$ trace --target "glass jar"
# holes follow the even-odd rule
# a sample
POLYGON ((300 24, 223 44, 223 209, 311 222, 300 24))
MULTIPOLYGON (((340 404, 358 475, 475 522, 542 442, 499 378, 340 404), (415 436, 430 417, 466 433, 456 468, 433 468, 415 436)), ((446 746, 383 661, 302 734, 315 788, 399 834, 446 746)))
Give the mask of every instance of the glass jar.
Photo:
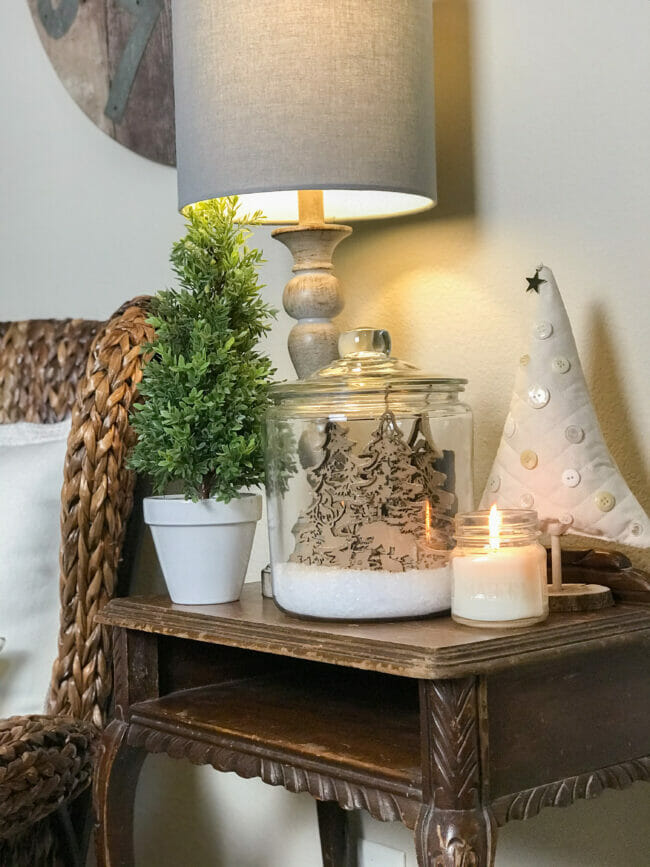
POLYGON ((452 618, 463 625, 498 628, 528 626, 544 620, 548 615, 547 558, 545 548, 539 543, 538 516, 533 510, 498 510, 494 505, 491 510, 457 514, 455 520, 457 545, 452 554, 452 618))
POLYGON ((361 329, 341 335, 339 343, 341 358, 308 379, 274 386, 266 423, 267 492, 273 593, 277 604, 287 612, 308 617, 349 620, 368 620, 419 617, 450 608, 451 594, 449 552, 453 544, 453 516, 457 511, 473 507, 472 474, 472 420, 470 408, 457 399, 467 380, 445 379, 425 374, 412 365, 390 357, 390 336, 383 330, 361 329))

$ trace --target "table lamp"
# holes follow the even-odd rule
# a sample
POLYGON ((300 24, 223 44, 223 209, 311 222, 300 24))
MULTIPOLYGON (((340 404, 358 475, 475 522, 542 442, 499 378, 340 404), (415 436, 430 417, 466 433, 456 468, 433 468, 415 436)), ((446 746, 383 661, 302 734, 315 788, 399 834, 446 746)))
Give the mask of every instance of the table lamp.
POLYGON ((435 204, 436 190, 434 127, 432 0, 237 0, 172 0, 179 208, 211 198, 240 195, 243 211, 263 210, 265 222, 281 225, 272 234, 289 248, 294 258, 294 275, 285 288, 283 300, 286 313, 298 320, 289 337, 289 354, 300 379, 337 358, 338 330, 331 320, 343 307, 338 281, 332 272, 332 251, 353 230, 335 221, 379 218, 422 211, 435 204))

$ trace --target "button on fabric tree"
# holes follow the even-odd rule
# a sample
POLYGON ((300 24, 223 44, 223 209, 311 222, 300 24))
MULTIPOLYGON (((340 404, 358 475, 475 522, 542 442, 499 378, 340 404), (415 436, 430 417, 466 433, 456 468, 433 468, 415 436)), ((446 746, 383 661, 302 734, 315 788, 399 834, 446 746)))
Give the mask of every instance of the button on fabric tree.
POLYGON ((607 447, 593 407, 579 358, 569 319, 553 274, 549 268, 540 265, 533 278, 528 278, 532 317, 529 353, 521 357, 512 400, 497 455, 481 501, 482 509, 494 503, 503 508, 534 508, 543 522, 560 527, 560 531, 643 547, 650 547, 650 521, 625 481, 607 447))

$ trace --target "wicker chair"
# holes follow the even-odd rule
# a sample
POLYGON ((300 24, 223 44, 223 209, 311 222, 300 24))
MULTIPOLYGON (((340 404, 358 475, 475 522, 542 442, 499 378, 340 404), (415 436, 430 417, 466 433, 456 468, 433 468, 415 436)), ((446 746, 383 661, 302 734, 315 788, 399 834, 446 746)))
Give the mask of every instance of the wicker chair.
POLYGON ((0 423, 23 421, 54 423, 73 413, 65 463, 61 511, 60 584, 61 615, 58 647, 47 704, 48 715, 10 718, 0 722, 0 864, 9 867, 83 864, 90 830, 89 790, 98 738, 108 713, 112 690, 109 639, 106 629, 95 623, 95 614, 116 592, 119 565, 122 573, 127 524, 133 505, 134 478, 123 463, 133 436, 127 417, 141 377, 140 344, 153 336, 146 320, 147 298, 138 298, 124 306, 106 323, 83 320, 38 320, 0 324, 0 423))

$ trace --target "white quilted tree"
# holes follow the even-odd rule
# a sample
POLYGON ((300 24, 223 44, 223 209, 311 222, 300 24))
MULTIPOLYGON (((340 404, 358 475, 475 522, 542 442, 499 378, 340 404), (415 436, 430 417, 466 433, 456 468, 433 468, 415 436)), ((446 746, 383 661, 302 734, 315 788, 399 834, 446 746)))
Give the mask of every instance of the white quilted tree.
POLYGON ((590 398, 568 316, 553 274, 549 268, 540 265, 534 277, 528 279, 532 313, 529 353, 521 358, 513 396, 499 448, 481 502, 482 509, 494 503, 503 508, 535 508, 551 535, 567 532, 642 547, 650 547, 650 521, 625 481, 607 447, 590 398))

